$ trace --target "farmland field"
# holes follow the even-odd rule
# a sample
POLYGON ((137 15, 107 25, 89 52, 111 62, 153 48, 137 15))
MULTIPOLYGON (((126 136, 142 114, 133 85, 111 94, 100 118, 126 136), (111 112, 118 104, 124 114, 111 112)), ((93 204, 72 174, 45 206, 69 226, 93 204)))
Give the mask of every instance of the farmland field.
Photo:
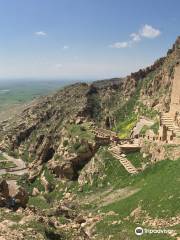
POLYGON ((0 120, 3 120, 9 117, 21 109, 22 109, 23 105, 29 102, 34 99, 52 92, 57 90, 64 86, 69 84, 73 82, 70 81, 0 81, 0 120))

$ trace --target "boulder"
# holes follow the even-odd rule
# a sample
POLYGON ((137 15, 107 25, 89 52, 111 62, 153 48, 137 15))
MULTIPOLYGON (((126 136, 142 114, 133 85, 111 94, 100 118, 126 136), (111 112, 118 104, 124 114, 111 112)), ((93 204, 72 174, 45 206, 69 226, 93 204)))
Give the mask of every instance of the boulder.
POLYGON ((43 172, 40 178, 41 184, 42 184, 44 188, 46 193, 50 192, 50 190, 51 192, 53 188, 52 184, 49 183, 46 178, 44 174, 44 172, 43 172))
POLYGON ((14 196, 12 196, 15 200, 15 205, 16 203, 19 208, 20 206, 24 208, 25 208, 28 202, 29 198, 27 191, 22 187, 18 187, 14 196))
POLYGON ((8 183, 4 180, 3 179, 0 183, 0 207, 5 207, 7 203, 7 199, 9 198, 9 192, 8 183))
POLYGON ((49 163, 49 167, 53 172, 56 176, 57 177, 71 179, 71 180, 74 179, 75 175, 75 170, 74 172, 73 164, 69 161, 64 161, 61 163, 57 161, 52 161, 49 163))
POLYGON ((38 189, 39 188, 34 187, 32 191, 32 196, 36 196, 40 194, 40 193, 38 189))
POLYGON ((23 188, 16 185, 13 185, 9 184, 4 180, 3 179, 0 183, 0 207, 5 207, 18 209, 16 208, 21 207, 25 208, 28 201, 29 200, 27 191, 23 188))
POLYGON ((33 166, 33 163, 30 167, 29 165, 28 178, 28 180, 31 182, 33 182, 36 178, 39 174, 40 176, 41 170, 42 172, 43 167, 41 164, 40 166, 38 162, 35 162, 33 166))
POLYGON ((7 198, 9 195, 9 187, 7 182, 5 181, 7 180, 1 180, 0 185, 0 195, 5 198, 7 198))

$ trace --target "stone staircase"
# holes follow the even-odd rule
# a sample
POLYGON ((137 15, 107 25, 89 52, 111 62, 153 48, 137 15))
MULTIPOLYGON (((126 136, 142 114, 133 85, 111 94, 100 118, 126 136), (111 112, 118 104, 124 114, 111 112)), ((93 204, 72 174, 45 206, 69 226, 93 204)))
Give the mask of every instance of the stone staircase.
POLYGON ((176 112, 180 112, 180 80, 179 82, 180 78, 180 65, 179 65, 175 67, 174 72, 174 77, 172 85, 171 101, 170 106, 170 112, 175 114, 176 112))
POLYGON ((177 138, 178 137, 179 139, 180 135, 180 127, 176 126, 174 126, 174 132, 177 138))
POLYGON ((174 120, 170 113, 163 113, 161 117, 161 121, 162 125, 164 125, 169 129, 167 130, 173 131, 174 129, 174 120))
POLYGON ((175 118, 177 113, 180 113, 180 64, 177 64, 174 69, 174 75, 172 84, 171 99, 170 105, 170 109, 168 113, 163 113, 160 118, 161 122, 159 132, 159 139, 165 141, 167 142, 165 143, 172 142, 170 143, 180 144, 180 128, 176 123, 176 122, 175 118), (164 125, 167 128, 165 129, 164 130, 164 125))
POLYGON ((175 137, 180 137, 180 127, 176 126, 174 122, 174 120, 171 114, 172 113, 163 113, 161 117, 161 121, 162 125, 164 125, 169 129, 167 130, 173 131, 173 133, 177 136, 175 137))
POLYGON ((120 164, 121 163, 128 173, 133 174, 137 174, 138 172, 138 171, 133 165, 126 157, 125 155, 121 153, 117 146, 115 147, 110 147, 109 150, 114 157, 119 160, 120 164))

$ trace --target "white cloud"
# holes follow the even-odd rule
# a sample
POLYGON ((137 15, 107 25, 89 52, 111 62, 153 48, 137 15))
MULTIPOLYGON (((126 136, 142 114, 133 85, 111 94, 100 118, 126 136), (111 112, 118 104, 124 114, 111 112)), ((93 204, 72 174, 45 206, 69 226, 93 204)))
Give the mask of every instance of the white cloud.
POLYGON ((69 46, 68 45, 64 45, 63 48, 65 50, 69 49, 69 46))
POLYGON ((38 31, 34 33, 35 35, 40 36, 47 36, 47 33, 43 31, 38 31))
POLYGON ((141 38, 139 34, 137 33, 133 33, 129 35, 131 36, 129 37, 131 37, 133 42, 137 42, 141 41, 141 38))
POLYGON ((125 48, 129 47, 129 42, 117 42, 111 45, 109 46, 112 48, 125 48))
POLYGON ((140 35, 143 37, 148 38, 152 38, 152 39, 157 37, 161 34, 160 30, 152 27, 151 25, 145 24, 140 31, 140 35))
POLYGON ((161 34, 160 30, 152 27, 151 25, 146 24, 137 32, 131 33, 130 36, 130 40, 122 42, 116 42, 113 44, 109 46, 112 48, 126 48, 130 47, 135 43, 139 42, 144 38, 148 38, 152 39, 157 37, 161 34))

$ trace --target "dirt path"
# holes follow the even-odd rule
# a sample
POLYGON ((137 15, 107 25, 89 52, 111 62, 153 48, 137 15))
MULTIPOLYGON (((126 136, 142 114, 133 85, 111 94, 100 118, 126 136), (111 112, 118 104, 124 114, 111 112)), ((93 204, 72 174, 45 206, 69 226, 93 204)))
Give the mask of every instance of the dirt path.
POLYGON ((130 187, 126 187, 126 188, 116 190, 112 192, 104 198, 99 201, 99 206, 101 207, 106 206, 114 202, 127 198, 132 195, 138 192, 141 189, 135 189, 130 187))
POLYGON ((12 162, 17 166, 12 168, 6 169, 0 169, 0 175, 7 173, 17 175, 22 175, 26 173, 27 173, 27 168, 25 162, 21 159, 17 159, 11 156, 10 156, 3 152, 0 153, 4 156, 5 160, 3 161, 7 161, 12 162))
POLYGON ((114 190, 111 188, 103 192, 92 194, 86 198, 86 199, 82 201, 82 203, 87 204, 95 204, 99 206, 97 207, 102 207, 108 205, 112 203, 126 198, 136 193, 141 189, 138 188, 127 187, 123 188, 114 190))
MULTIPOLYGON (((28 172, 25 162, 21 159, 16 159, 3 152, 0 151, 0 152, 3 156, 5 159, 0 161, 6 161, 14 163, 16 166, 12 168, 4 169, 0 169, 0 175, 6 174, 7 173, 20 176, 28 172)), ((8 186, 9 184, 9 189, 10 195, 14 195, 15 194, 18 187, 17 182, 17 180, 7 180, 8 186)))

